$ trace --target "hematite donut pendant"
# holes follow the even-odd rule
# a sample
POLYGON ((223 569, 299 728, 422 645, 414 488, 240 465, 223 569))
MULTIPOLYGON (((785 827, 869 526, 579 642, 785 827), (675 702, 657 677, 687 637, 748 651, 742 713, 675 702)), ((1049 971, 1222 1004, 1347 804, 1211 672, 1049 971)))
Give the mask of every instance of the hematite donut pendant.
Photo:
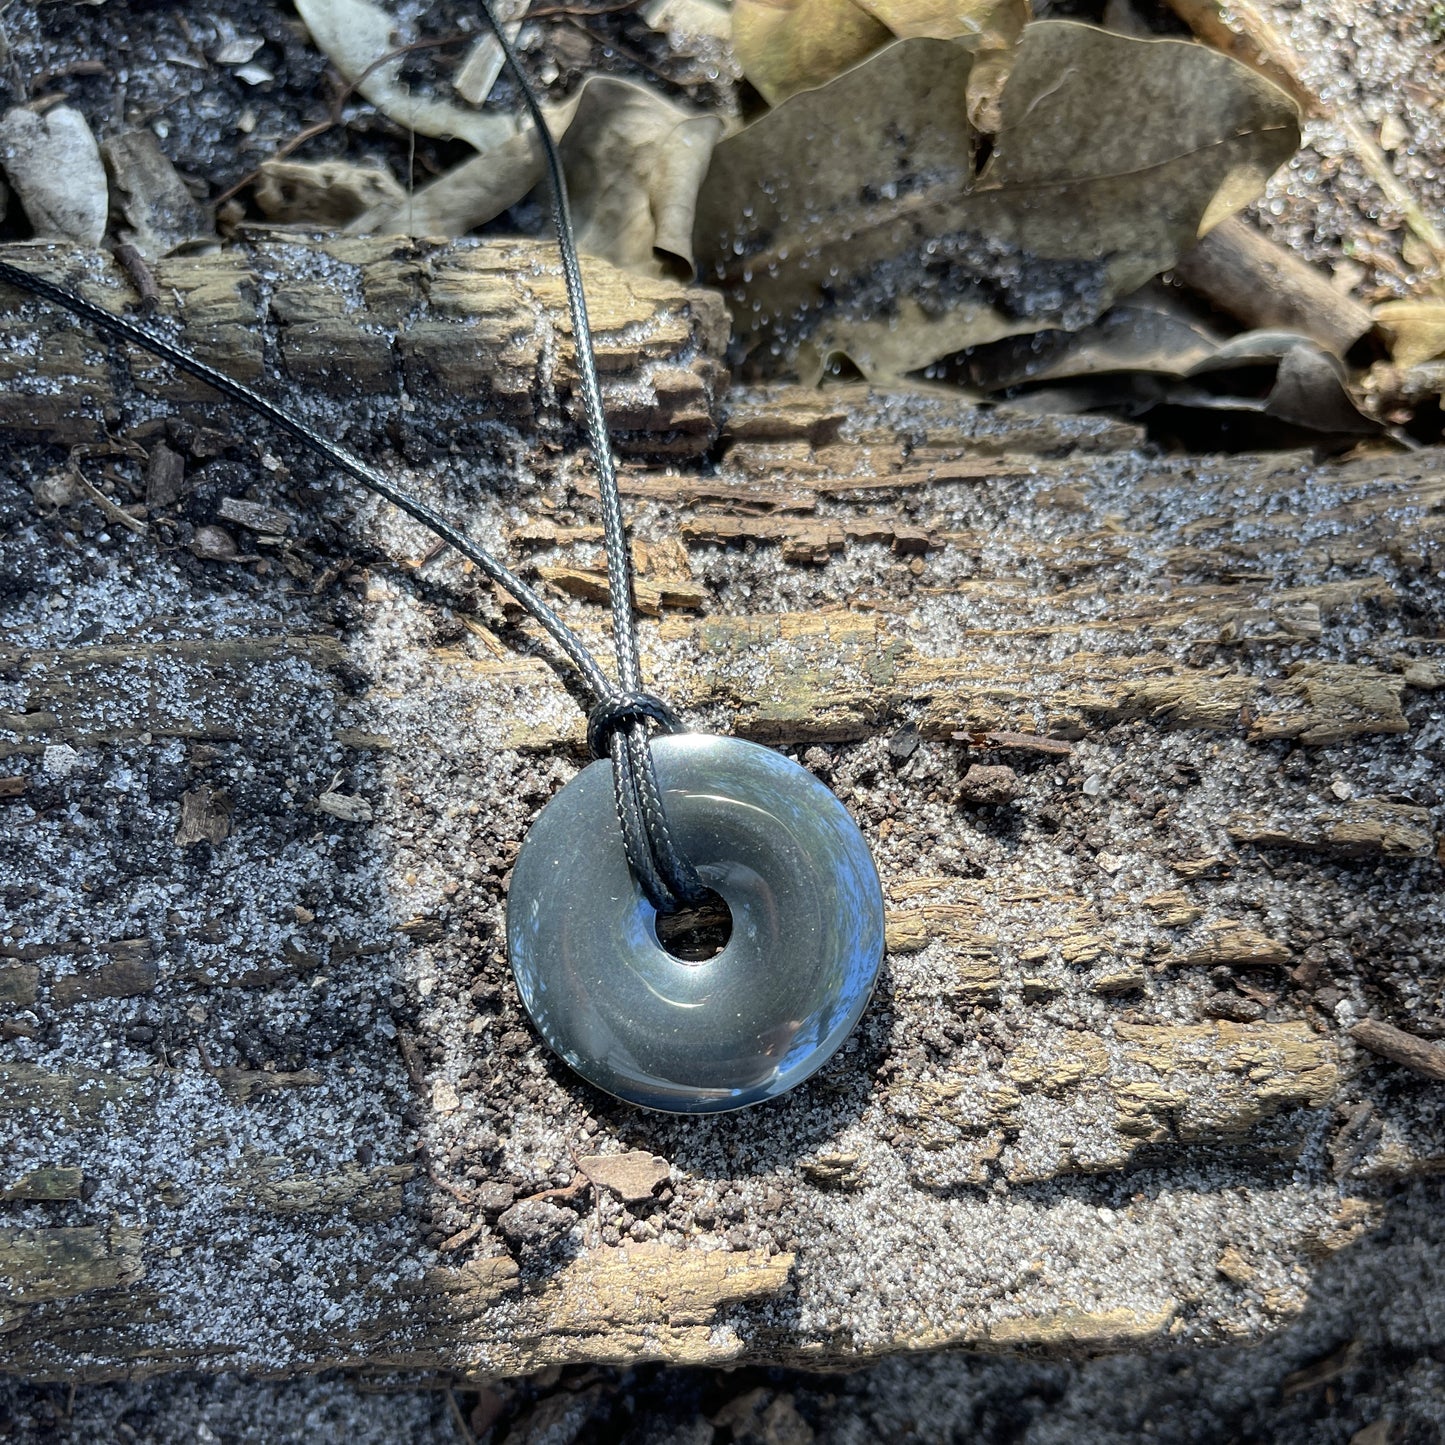
POLYGON ((732 932, 721 953, 701 963, 677 959, 658 942, 655 911, 629 871, 616 818, 610 760, 595 761, 568 783, 542 811, 522 845, 511 879, 507 910, 508 952, 522 1001, 548 1045, 584 1079, 625 1100, 661 1112, 702 1113, 736 1109, 777 1096, 807 1079, 838 1049, 858 1022, 877 978, 884 950, 883 900, 877 872, 863 837, 837 798, 806 770, 769 748, 727 737, 683 733, 655 738, 651 744, 668 818, 678 845, 731 910, 732 932))

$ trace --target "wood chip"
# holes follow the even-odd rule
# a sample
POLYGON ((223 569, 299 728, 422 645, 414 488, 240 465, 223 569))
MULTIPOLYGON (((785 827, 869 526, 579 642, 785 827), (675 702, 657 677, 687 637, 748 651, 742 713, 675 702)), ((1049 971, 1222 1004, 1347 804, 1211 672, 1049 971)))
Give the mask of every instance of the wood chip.
POLYGON ((1318 809, 1292 816, 1240 813, 1228 818, 1226 829, 1232 841, 1346 857, 1423 858, 1433 854, 1435 843, 1430 812, 1426 808, 1371 798, 1357 800, 1340 809, 1318 809))
POLYGON ((314 804, 316 810, 346 822, 372 822, 373 812, 367 800, 360 796, 330 791, 317 797, 314 804))
POLYGON ((1354 1364, 1362 1351, 1359 1341, 1351 1340, 1328 1355, 1320 1358, 1287 1375, 1281 1384, 1281 1394, 1287 1399, 1294 1395, 1327 1385, 1342 1377, 1354 1364))
POLYGON ((314 1088, 321 1084, 321 1075, 314 1070, 308 1069, 291 1072, 246 1069, 237 1067, 224 1067, 212 1070, 212 1075, 226 1098, 235 1104, 245 1104, 254 1098, 286 1089, 314 1088))
POLYGON ((587 1156, 576 1161, 578 1168, 595 1187, 608 1190, 626 1203, 640 1203, 650 1199, 657 1188, 670 1177, 670 1164, 664 1159, 639 1149, 618 1155, 587 1156))
POLYGON ((208 784, 203 784, 182 796, 179 820, 174 840, 178 846, 186 846, 205 841, 216 847, 231 833, 231 804, 225 792, 208 784))
MULTIPOLYGON (((641 614, 658 617, 666 609, 700 610, 705 606, 708 596, 707 589, 702 585, 682 579, 654 580, 635 576, 633 586, 635 606, 641 614)), ((610 583, 603 569, 544 565, 537 568, 538 575, 562 591, 585 600, 605 603, 610 600, 610 583)))
POLYGON ((19 1008, 29 1007, 35 1002, 38 992, 39 970, 35 964, 24 963, 0 968, 0 1007, 7 1006, 19 1008))
POLYGON ((205 238, 214 239, 214 227, 205 207, 194 198, 151 130, 139 129, 111 137, 102 144, 101 151, 114 188, 116 209, 122 213, 128 225, 121 232, 122 239, 146 261, 155 261, 183 245, 205 238))
POLYGON ((66 975, 56 980, 51 990, 51 998, 56 1007, 65 1008, 75 1004, 106 999, 139 997, 154 993, 159 977, 158 965, 153 960, 121 957, 93 971, 66 975))
POLYGON ((243 526, 255 532, 269 536, 283 536, 291 530, 292 520, 286 513, 267 505, 239 498, 224 497, 217 512, 222 520, 243 526))
POLYGON ((1206 877, 1215 876, 1224 871, 1227 860, 1220 855, 1209 855, 1198 858, 1177 860, 1170 865, 1173 871, 1186 880, 1194 880, 1206 877))
POLYGON ((1294 956, 1288 944, 1228 920, 1221 920, 1209 928, 1200 943, 1192 949, 1168 957, 1165 961, 1176 965, 1202 967, 1218 966, 1239 967, 1283 967, 1292 964, 1294 956))
POLYGON ((186 486, 184 457, 162 442, 155 442, 149 450, 146 469, 146 503, 149 508, 169 507, 184 495, 186 486))
POLYGON ((1203 909, 1191 900, 1188 895, 1179 890, 1171 890, 1147 897, 1142 900, 1142 906, 1154 915, 1154 922, 1162 927, 1182 927, 1197 921, 1202 915, 1203 909))

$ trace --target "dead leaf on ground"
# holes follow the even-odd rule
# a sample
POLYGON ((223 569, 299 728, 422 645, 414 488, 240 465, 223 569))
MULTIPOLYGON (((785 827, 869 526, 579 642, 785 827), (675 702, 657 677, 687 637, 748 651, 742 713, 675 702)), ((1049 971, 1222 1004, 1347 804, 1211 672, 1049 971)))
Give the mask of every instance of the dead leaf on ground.
POLYGON ((696 200, 723 126, 719 117, 686 111, 643 87, 600 76, 583 86, 575 112, 560 147, 573 207, 578 248, 624 268, 658 274, 666 270, 690 280, 694 272, 692 237, 696 200))
POLYGON ((638 13, 648 27, 670 38, 678 37, 692 43, 702 40, 727 42, 732 35, 732 15, 726 0, 647 0, 638 13))
MULTIPOLYGON (((692 223, 696 195, 723 123, 719 118, 682 109, 645 87, 606 76, 592 76, 568 101, 542 107, 566 168, 578 248, 635 271, 692 275, 692 223)), ((393 16, 368 0, 296 0, 315 43, 364 97, 395 122, 427 136, 461 138, 479 153, 413 193, 382 192, 335 221, 352 234, 392 233, 453 237, 487 223, 519 201, 544 179, 544 155, 530 124, 522 114, 485 113, 430 92, 415 91, 401 81, 402 57, 385 58, 397 49, 393 16)), ((475 48, 457 88, 470 96, 488 92, 499 56, 475 48)), ((257 195, 277 201, 276 188, 264 181, 257 195)), ((293 219, 327 221, 324 216, 296 215, 293 219)))
POLYGON ((1355 85, 1339 87, 1340 76, 1322 79, 1297 51, 1290 36, 1266 10, 1249 0, 1166 0, 1170 7, 1202 41, 1247 64, 1284 87, 1306 112, 1328 119, 1341 132, 1354 158, 1383 195, 1390 208, 1397 211, 1431 265, 1445 268, 1445 236, 1391 163, 1365 121, 1363 113, 1346 98, 1355 92, 1355 85))
MULTIPOLYGON (((1016 41, 1031 12, 1027 0, 737 0, 733 13, 733 47, 747 77, 772 106, 800 91, 822 85, 896 38, 954 39, 977 54, 991 53, 998 61, 986 69, 990 82, 979 104, 997 94, 1005 73, 1003 58, 1016 41)), ((976 78, 986 77, 981 66, 976 78)), ((976 123, 981 118, 971 106, 976 123)))
POLYGON ((775 106, 797 92, 823 84, 895 38, 881 21, 850 0, 736 0, 733 15, 733 49, 748 79, 770 105, 775 106))
POLYGON ((1186 405, 1210 406, 1218 410, 1254 411, 1272 420, 1312 431, 1335 435, 1371 435, 1381 430, 1378 423, 1360 413, 1351 396, 1346 368, 1340 359, 1312 340, 1296 333, 1255 331, 1229 338, 1211 357, 1191 367, 1187 378, 1202 388, 1195 394, 1180 388, 1170 399, 1186 405), (1250 395, 1238 382, 1253 373, 1262 377, 1260 392, 1250 395))
POLYGON ((430 137, 463 139, 482 152, 500 145, 522 128, 519 118, 507 112, 484 113, 425 91, 414 90, 401 79, 404 57, 397 55, 378 64, 397 49, 396 16, 367 0, 296 0, 296 8, 319 50, 326 54, 346 81, 386 116, 408 129, 430 137))
POLYGON ((732 304, 738 352, 752 374, 792 373, 816 382, 832 356, 848 356, 869 380, 892 380, 969 346, 1043 329, 1076 330, 1170 265, 1202 232, 1248 202, 1298 145, 1297 111, 1284 93, 1234 61, 1188 42, 1134 40, 1075 23, 1046 21, 1027 26, 1001 100, 1001 120, 992 155, 977 178, 972 165, 979 137, 966 111, 966 90, 975 58, 959 43, 923 39, 899 41, 823 87, 801 93, 718 145, 699 202, 694 238, 702 278, 725 286, 732 304))
POLYGON ((1043 332, 1005 339, 969 354, 967 370, 972 385, 988 393, 1024 385, 1124 373, 1185 377, 1195 365, 1206 361, 1216 354, 1222 339, 1173 293, 1153 283, 1109 309, 1095 324, 1078 332, 1043 332))
MULTIPOLYGON (((362 213, 344 228, 351 234, 402 234, 420 236, 455 237, 489 221, 524 198, 537 184, 544 172, 544 154, 531 126, 444 173, 436 179, 397 200, 386 201, 362 213)), ((554 116, 548 115, 549 127, 555 124, 554 116)))
POLYGON ((379 164, 361 164, 337 160, 306 162, 273 160, 262 163, 254 192, 255 202, 268 219, 282 225, 343 226, 361 215, 384 206, 404 206, 406 193, 389 171, 379 164))
MULTIPOLYGON (((557 138, 570 193, 575 235, 579 250, 635 271, 691 275, 694 205, 723 123, 716 116, 685 110, 641 85, 604 76, 593 76, 565 104, 545 107, 549 127, 557 138)), ((531 129, 493 150, 464 162, 409 197, 372 209, 347 228, 354 233, 399 232, 416 235, 460 235, 493 219, 543 181, 543 156, 531 129)))
POLYGON ((1376 306, 1373 313, 1376 320, 1391 336, 1391 354, 1396 367, 1409 368, 1445 355, 1445 301, 1424 298, 1389 302, 1376 306))
POLYGON ((127 224, 119 235, 143 256, 154 261, 187 244, 214 237, 214 226, 207 208, 194 197, 150 130, 135 130, 111 138, 102 145, 103 158, 113 185, 117 204, 127 224))
POLYGON ((1075 334, 1051 333, 1008 339, 974 352, 967 361, 971 383, 986 393, 1031 388, 1010 400, 1067 411, 1118 409, 1139 417, 1160 406, 1261 418, 1291 432, 1301 430, 1332 436, 1360 436, 1378 433, 1380 425, 1357 408, 1343 362, 1312 339, 1294 332, 1251 331, 1223 340, 1164 289, 1152 286, 1110 309, 1096 324, 1075 334))
POLYGON ((107 226, 109 201, 107 178, 96 140, 83 114, 68 106, 58 105, 41 114, 23 105, 10 109, 0 121, 0 163, 38 238, 69 240, 91 248, 99 246, 107 226))

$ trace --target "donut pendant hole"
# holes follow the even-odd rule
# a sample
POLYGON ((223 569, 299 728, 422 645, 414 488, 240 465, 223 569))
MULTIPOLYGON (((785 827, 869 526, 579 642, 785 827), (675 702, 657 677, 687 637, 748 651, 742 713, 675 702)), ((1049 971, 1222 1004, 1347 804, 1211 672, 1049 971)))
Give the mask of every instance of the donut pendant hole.
POLYGON ((658 942, 669 955, 683 962, 705 962, 717 956, 726 946, 732 934, 733 923, 731 910, 725 899, 715 891, 709 890, 698 904, 684 907, 672 913, 655 915, 654 925, 658 942))

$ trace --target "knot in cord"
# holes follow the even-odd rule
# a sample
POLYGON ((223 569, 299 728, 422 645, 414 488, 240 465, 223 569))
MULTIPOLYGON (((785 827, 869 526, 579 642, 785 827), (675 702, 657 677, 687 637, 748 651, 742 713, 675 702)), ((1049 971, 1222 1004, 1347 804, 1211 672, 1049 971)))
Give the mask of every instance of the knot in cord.
POLYGON ((708 892, 690 861, 676 847, 665 811, 648 738, 647 722, 656 722, 669 734, 684 730, 680 718, 659 698, 638 689, 615 689, 596 703, 588 713, 587 743, 595 758, 611 758, 617 816, 628 863, 651 904, 664 915, 701 902, 708 892))
POLYGON ((630 866, 648 900, 659 913, 669 914, 702 902, 708 891, 690 860, 677 848, 663 804, 645 721, 641 718, 616 723, 609 740, 609 755, 612 763, 615 801, 623 844, 630 866))
POLYGON ((612 735, 620 728, 637 721, 651 720, 659 724, 665 732, 672 733, 683 731, 681 720, 674 711, 658 698, 646 692, 619 690, 594 705, 587 715, 587 744, 595 759, 610 756, 612 735))

